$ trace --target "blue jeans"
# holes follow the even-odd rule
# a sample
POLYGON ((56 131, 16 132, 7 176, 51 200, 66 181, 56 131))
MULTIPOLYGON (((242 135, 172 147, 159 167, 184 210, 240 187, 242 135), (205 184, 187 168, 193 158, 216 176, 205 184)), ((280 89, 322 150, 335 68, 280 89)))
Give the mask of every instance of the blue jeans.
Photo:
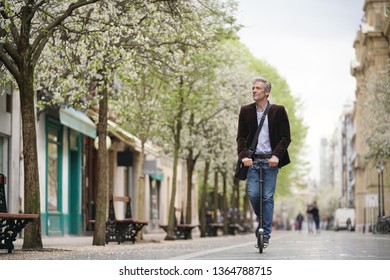
MULTIPOLYGON (((279 169, 278 167, 269 167, 267 163, 261 165, 263 178, 263 227, 265 236, 270 236, 272 229, 272 225, 274 205, 274 195, 276 187, 276 182, 279 169)), ((250 201, 254 211, 259 219, 260 204, 259 185, 259 169, 260 167, 259 160, 255 160, 254 164, 249 168, 248 172, 247 181, 248 193, 250 201)))

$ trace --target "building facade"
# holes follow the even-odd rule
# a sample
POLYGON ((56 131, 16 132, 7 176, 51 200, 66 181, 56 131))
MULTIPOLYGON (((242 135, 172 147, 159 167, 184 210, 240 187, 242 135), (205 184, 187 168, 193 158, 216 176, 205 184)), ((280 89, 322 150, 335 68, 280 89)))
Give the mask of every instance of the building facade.
MULTIPOLYGON (((355 129, 355 133, 353 138, 354 154, 352 158, 355 178, 354 183, 354 188, 356 216, 356 229, 360 231, 376 223, 379 215, 378 203, 380 193, 378 193, 380 182, 376 168, 377 163, 371 159, 366 159, 367 149, 367 145, 365 141, 364 118, 366 118, 363 108, 369 94, 365 88, 372 76, 385 68, 389 60, 390 54, 389 36, 390 34, 390 1, 386 0, 366 0, 363 9, 365 15, 353 45, 355 49, 355 59, 351 64, 351 73, 356 79, 356 92, 355 90, 356 101, 353 116, 353 120, 355 129)), ((384 203, 384 211, 388 216, 390 209, 390 194, 388 186, 389 182, 389 165, 387 161, 384 168, 384 195, 383 199, 384 203)))
MULTIPOLYGON (((54 236, 90 234, 94 227, 88 221, 95 218, 95 204, 97 195, 98 175, 97 160, 98 152, 95 141, 98 134, 96 130, 97 114, 92 111, 82 112, 69 107, 37 111, 36 122, 41 214, 42 235, 54 236)), ((146 143, 144 149, 141 148, 141 141, 135 136, 122 129, 114 122, 109 119, 108 126, 109 145, 108 147, 108 192, 118 196, 131 196, 133 217, 149 220, 149 225, 143 230, 150 231, 161 230, 158 224, 167 224, 168 218, 173 169, 173 162, 170 157, 162 154, 150 143, 146 143), (140 202, 140 190, 144 191, 140 202)), ((2 94, 0 94, 0 173, 7 176, 6 193, 8 213, 24 213, 24 189, 22 129, 19 92, 10 85, 0 87, 2 94)), ((186 199, 188 190, 193 191, 191 204, 192 214, 192 223, 198 224, 198 192, 196 176, 194 176, 194 186, 186 188, 186 167, 185 160, 180 160, 178 168, 176 199, 177 219, 185 211, 187 203, 186 199)), ((123 205, 117 204, 116 209, 117 218, 124 217, 125 209, 123 205)))

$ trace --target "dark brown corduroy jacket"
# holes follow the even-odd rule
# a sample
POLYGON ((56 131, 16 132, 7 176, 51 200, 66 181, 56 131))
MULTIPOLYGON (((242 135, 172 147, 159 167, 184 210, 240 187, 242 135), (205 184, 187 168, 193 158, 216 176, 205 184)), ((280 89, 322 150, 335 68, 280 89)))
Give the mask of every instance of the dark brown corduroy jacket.
MULTIPOLYGON (((290 127, 287 113, 284 106, 272 104, 268 113, 268 121, 270 140, 272 150, 272 154, 279 158, 279 168, 290 163, 290 160, 288 152, 288 147, 291 141, 290 131, 290 127)), ((239 116, 237 138, 236 137, 237 145, 237 152, 240 160, 247 156, 247 151, 251 145, 258 126, 257 121, 256 106, 255 102, 241 107, 239 116)))

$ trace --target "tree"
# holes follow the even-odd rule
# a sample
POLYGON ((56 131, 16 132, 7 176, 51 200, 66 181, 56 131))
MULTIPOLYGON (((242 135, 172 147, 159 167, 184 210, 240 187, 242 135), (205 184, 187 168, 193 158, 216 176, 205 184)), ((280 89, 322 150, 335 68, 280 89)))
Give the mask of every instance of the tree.
POLYGON ((131 66, 136 70, 132 70, 136 73, 137 78, 135 79, 127 75, 128 71, 120 74, 121 92, 121 98, 115 102, 115 107, 120 117, 121 122, 124 129, 137 136, 141 142, 141 159, 140 161, 141 171, 138 184, 139 185, 137 199, 138 203, 137 216, 143 218, 143 210, 145 198, 144 191, 144 172, 143 168, 146 154, 145 149, 145 144, 158 134, 159 130, 159 111, 158 96, 160 92, 164 90, 165 83, 155 74, 149 64, 134 62, 131 66))
MULTIPOLYGON (((220 139, 209 136, 205 138, 213 147, 218 156, 214 156, 215 160, 213 164, 214 169, 221 173, 224 181, 225 192, 233 191, 231 204, 238 208, 250 209, 248 197, 246 192, 241 192, 242 184, 238 184, 233 180, 233 176, 227 176, 227 174, 233 174, 234 164, 237 160, 235 139, 237 130, 238 111, 240 106, 251 102, 250 85, 251 79, 255 76, 262 75, 270 79, 273 84, 272 98, 271 102, 279 102, 286 106, 289 114, 290 124, 294 138, 294 144, 289 149, 290 155, 294 162, 285 170, 279 174, 278 181, 278 193, 282 196, 288 194, 290 188, 304 172, 298 168, 301 164, 298 155, 303 146, 304 138, 306 134, 306 129, 301 119, 296 112, 296 105, 300 100, 292 98, 287 85, 285 81, 277 74, 276 70, 265 63, 253 57, 249 52, 247 48, 238 41, 230 41, 230 48, 235 50, 235 55, 241 59, 233 59, 233 61, 240 61, 242 65, 236 64, 235 67, 229 64, 219 70, 222 71, 220 76, 226 77, 225 81, 221 82, 221 88, 215 91, 222 92, 222 96, 215 95, 215 97, 223 100, 223 96, 227 95, 225 99, 236 101, 231 104, 233 109, 223 111, 223 118, 217 118, 219 123, 208 122, 209 125, 218 129, 220 139), (227 190, 229 186, 233 186, 231 190, 227 190), (244 203, 240 203, 242 197, 244 203)), ((203 142, 203 148, 208 147, 203 142)), ((223 209, 225 213, 228 209, 223 209)), ((226 59, 227 62, 232 59, 226 59)), ((224 200, 227 199, 225 194, 224 200)))
MULTIPOLYGON (((233 42, 236 40, 228 40, 215 49, 213 49, 210 53, 215 61, 216 66, 211 69, 212 73, 203 77, 200 82, 208 85, 204 90, 205 94, 199 94, 197 105, 193 110, 196 117, 196 121, 194 126, 190 126, 193 131, 186 146, 186 150, 195 149, 202 152, 201 159, 206 163, 208 162, 213 163, 213 169, 222 170, 226 168, 225 163, 236 161, 235 146, 237 110, 245 92, 247 77, 252 75, 249 69, 246 59, 242 57, 240 49, 233 42)), ((208 193, 208 176, 209 172, 205 168, 203 176, 207 176, 203 180, 201 201, 200 205, 206 204, 206 193, 208 193)), ((205 213, 203 212, 200 219, 201 225, 201 233, 205 235, 202 231, 205 227, 205 213)), ((214 202, 214 211, 218 208, 217 202, 214 202)), ((217 195, 218 191, 216 189, 214 195, 217 195)), ((200 71, 206 74, 207 71, 200 71)), ((218 187, 216 183, 214 187, 218 187)))
POLYGON ((99 137, 98 146, 98 183, 93 244, 102 246, 106 244, 105 235, 108 200, 108 152, 106 148, 106 144, 108 117, 108 108, 109 98, 115 94, 115 80, 116 72, 121 64, 121 59, 125 54, 119 43, 122 37, 124 26, 118 24, 127 10, 125 6, 116 4, 115 1, 100 2, 96 7, 80 11, 75 20, 67 23, 67 28, 62 28, 51 36, 50 44, 45 54, 52 59, 43 61, 39 66, 43 68, 38 77, 40 90, 46 93, 45 99, 39 101, 47 101, 48 96, 50 105, 62 106, 75 105, 80 97, 84 102, 83 106, 88 107, 95 105, 99 110, 98 123, 98 133, 99 137))
POLYGON ((206 231, 206 216, 207 214, 208 208, 206 208, 207 195, 207 191, 208 179, 210 168, 210 160, 206 159, 203 174, 202 191, 201 198, 200 225, 201 237, 205 237, 207 236, 206 231))
MULTIPOLYGON (((127 80, 138 76, 142 78, 143 66, 153 62, 151 53, 157 50, 149 45, 159 26, 159 19, 163 20, 165 15, 172 12, 172 7, 169 2, 162 0, 160 1, 125 1, 121 2, 113 1, 99 2, 96 8, 83 11, 80 15, 79 20, 74 21, 68 30, 61 30, 53 40, 49 55, 56 64, 42 63, 45 69, 50 69, 44 73, 50 75, 42 89, 58 94, 58 101, 49 101, 60 104, 72 104, 72 100, 80 96, 79 92, 85 92, 85 96, 92 91, 97 93, 99 104, 99 118, 98 122, 99 140, 98 165, 99 173, 94 238, 93 245, 105 245, 105 233, 106 215, 108 200, 108 167, 105 141, 107 133, 108 111, 110 99, 121 99, 121 89, 117 78, 127 76, 127 80), (68 63, 65 67, 61 61, 65 57, 68 63), (136 65, 140 65, 141 73, 135 69, 136 65), (67 93, 64 99, 63 93, 67 93), (73 44, 68 44, 69 40, 73 44), (59 40, 60 44, 56 44, 59 40)), ((143 198, 143 175, 142 170, 138 183, 139 187, 138 198, 138 215, 142 216, 143 198)), ((94 100, 93 96, 86 96, 86 106, 90 106, 90 100, 94 100)), ((146 140, 142 133, 143 146, 146 140)), ((110 112, 115 118, 118 113, 110 112)), ((141 80, 138 84, 144 84, 145 80, 141 80)))
MULTIPOLYGON (((99 0, 83 0, 73 1, 70 5, 68 1, 56 1, 56 3, 45 1, 0 0, 0 13, 1 17, 0 26, 0 59, 14 80, 20 92, 21 109, 23 133, 24 182, 24 187, 25 203, 24 208, 25 212, 30 213, 40 214, 40 198, 37 151, 35 96, 34 82, 36 65, 51 35, 64 23, 67 18, 72 17, 72 13, 84 6, 91 5, 99 0)), ((28 224, 25 229, 23 248, 27 249, 36 248, 42 248, 40 218, 38 220, 28 224)))
POLYGON ((365 88, 367 92, 366 97, 366 101, 362 106, 362 114, 365 116, 363 126, 365 138, 368 148, 366 157, 380 161, 384 161, 390 157, 390 59, 385 68, 381 70, 370 79, 365 88))
POLYGON ((174 240, 175 206, 176 195, 177 167, 181 157, 183 136, 186 128, 186 124, 189 119, 196 96, 194 89, 196 79, 192 79, 194 67, 194 59, 202 49, 212 48, 225 33, 233 32, 223 25, 231 24, 232 18, 227 16, 227 14, 216 1, 208 1, 207 3, 202 1, 187 2, 180 10, 180 17, 177 18, 178 24, 171 24, 172 33, 178 37, 174 37, 176 42, 182 42, 178 45, 165 45, 166 49, 165 53, 169 54, 164 61, 165 66, 163 76, 166 83, 166 87, 169 91, 160 93, 160 110, 160 143, 172 154, 173 160, 172 189, 168 219, 167 240, 174 240))

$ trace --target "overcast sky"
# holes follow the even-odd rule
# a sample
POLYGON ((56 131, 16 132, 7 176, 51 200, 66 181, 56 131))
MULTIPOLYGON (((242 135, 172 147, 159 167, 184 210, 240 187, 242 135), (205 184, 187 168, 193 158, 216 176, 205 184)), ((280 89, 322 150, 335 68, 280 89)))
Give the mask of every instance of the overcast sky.
POLYGON ((245 26, 239 33, 240 39, 250 50, 254 56, 265 61, 275 68, 287 82, 293 96, 300 97, 304 105, 300 112, 309 128, 307 142, 308 161, 312 163, 311 177, 319 180, 319 153, 321 138, 330 136, 334 132, 334 128, 348 100, 355 101, 355 78, 350 75, 350 64, 355 55, 353 44, 364 14, 363 9, 364 0, 238 0, 238 21, 245 26))

